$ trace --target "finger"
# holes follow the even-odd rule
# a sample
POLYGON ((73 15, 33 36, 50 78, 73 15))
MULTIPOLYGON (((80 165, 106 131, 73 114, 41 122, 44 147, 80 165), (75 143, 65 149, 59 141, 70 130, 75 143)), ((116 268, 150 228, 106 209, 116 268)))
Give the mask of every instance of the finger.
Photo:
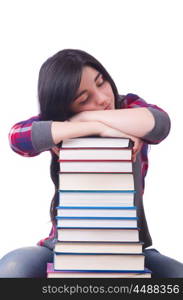
POLYGON ((132 162, 136 162, 136 153, 135 153, 133 154, 132 155, 132 162))
POLYGON ((141 150, 143 144, 144 143, 140 141, 140 143, 138 140, 138 142, 133 149, 132 154, 132 158, 134 163, 136 160, 137 155, 141 150))
POLYGON ((54 153, 58 156, 59 156, 59 148, 57 147, 53 147, 52 149, 54 153))
POLYGON ((134 141, 133 152, 136 152, 138 150, 139 144, 137 139, 134 139, 134 141))

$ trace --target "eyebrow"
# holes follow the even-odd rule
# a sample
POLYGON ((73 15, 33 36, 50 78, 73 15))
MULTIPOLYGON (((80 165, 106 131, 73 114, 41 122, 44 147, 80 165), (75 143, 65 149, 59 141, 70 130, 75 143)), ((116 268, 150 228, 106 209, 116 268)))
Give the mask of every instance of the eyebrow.
MULTIPOLYGON (((74 99, 74 101, 82 95, 88 91, 86 90, 81 91, 79 94, 78 93, 74 99)), ((96 82, 100 75, 101 75, 100 71, 96 76, 94 80, 96 82)))

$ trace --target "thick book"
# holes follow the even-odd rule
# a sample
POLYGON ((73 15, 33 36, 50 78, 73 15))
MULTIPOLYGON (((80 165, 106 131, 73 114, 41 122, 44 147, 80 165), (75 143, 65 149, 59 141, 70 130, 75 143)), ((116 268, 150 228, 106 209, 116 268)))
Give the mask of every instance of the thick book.
POLYGON ((137 217, 137 209, 135 206, 127 207, 83 207, 85 206, 78 207, 72 206, 74 207, 64 206, 58 206, 57 209, 57 216, 66 217, 114 217, 137 217))
POLYGON ((125 254, 121 253, 115 254, 111 253, 105 254, 107 253, 66 253, 54 252, 54 266, 55 270, 71 270, 75 271, 84 270, 109 270, 113 271, 118 270, 144 270, 144 254, 130 254, 132 253, 125 254))
POLYGON ((65 241, 61 242, 57 242, 55 245, 54 250, 56 252, 66 252, 70 253, 75 252, 83 253, 87 252, 94 253, 135 253, 137 254, 142 253, 142 249, 143 243, 141 242, 90 242, 82 242, 74 241, 76 242, 70 241, 67 242, 65 241))
POLYGON ((85 242, 83 241, 106 242, 138 242, 139 240, 139 228, 131 229, 133 228, 79 228, 71 228, 67 227, 67 228, 57 226, 58 241, 78 241, 85 242))
POLYGON ((56 216, 57 224, 58 227, 73 227, 71 228, 78 227, 96 228, 100 227, 101 228, 111 227, 112 228, 117 228, 121 227, 126 228, 136 228, 137 226, 137 217, 66 217, 56 216))
POLYGON ((59 156, 60 158, 59 162, 63 160, 131 160, 132 158, 132 149, 116 148, 62 148, 61 147, 59 156))
POLYGON ((99 272, 93 271, 89 271, 83 270, 78 272, 70 271, 58 271, 54 270, 54 266, 53 263, 47 263, 47 278, 151 278, 151 271, 145 268, 144 270, 134 270, 130 271, 125 270, 117 271, 106 271, 108 270, 102 271, 97 271, 99 272))
POLYGON ((65 139, 62 143, 61 148, 127 148, 132 147, 133 143, 130 139, 126 138, 108 137, 104 138, 105 137, 80 137, 82 138, 77 138, 65 139))
POLYGON ((59 176, 59 186, 60 190, 76 190, 74 191, 81 190, 94 190, 103 191, 110 190, 114 191, 117 190, 130 191, 134 191, 134 181, 133 174, 113 173, 86 173, 88 174, 82 173, 60 173, 59 176))
POLYGON ((76 161, 67 160, 63 160, 61 161, 60 162, 60 172, 75 172, 86 173, 95 172, 93 173, 100 172, 106 172, 108 173, 113 172, 128 173, 132 173, 132 161, 116 161, 112 160, 104 161, 95 161, 90 160, 86 161, 82 160, 76 161))

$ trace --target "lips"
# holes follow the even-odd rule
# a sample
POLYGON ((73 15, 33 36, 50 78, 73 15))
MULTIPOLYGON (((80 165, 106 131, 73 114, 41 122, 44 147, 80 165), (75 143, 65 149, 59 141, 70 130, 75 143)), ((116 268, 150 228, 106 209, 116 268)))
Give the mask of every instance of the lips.
POLYGON ((104 110, 110 110, 111 108, 111 106, 109 105, 105 107, 104 110))

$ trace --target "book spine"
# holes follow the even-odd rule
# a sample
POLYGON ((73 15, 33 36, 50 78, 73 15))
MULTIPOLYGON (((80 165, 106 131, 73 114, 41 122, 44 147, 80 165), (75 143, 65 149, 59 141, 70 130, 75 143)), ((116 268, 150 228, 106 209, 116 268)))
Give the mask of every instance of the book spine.
POLYGON ((65 219, 69 219, 73 220, 71 219, 78 220, 136 220, 139 218, 137 217, 68 217, 56 216, 55 218, 58 220, 65 219))
POLYGON ((82 206, 58 206, 55 208, 60 209, 89 209, 93 210, 97 209, 102 210, 106 209, 107 210, 135 210, 138 208, 135 206, 131 206, 125 207, 119 206, 121 207, 110 207, 104 206, 98 207, 82 206))

